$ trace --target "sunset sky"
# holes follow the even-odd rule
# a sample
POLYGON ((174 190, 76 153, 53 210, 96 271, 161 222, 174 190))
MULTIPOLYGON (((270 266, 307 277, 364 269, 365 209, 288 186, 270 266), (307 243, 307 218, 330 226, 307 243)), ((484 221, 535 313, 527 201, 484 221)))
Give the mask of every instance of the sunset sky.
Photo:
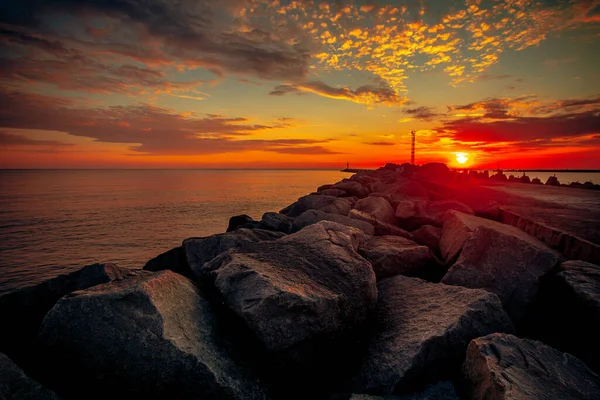
POLYGON ((438 160, 457 167, 456 153, 467 153, 469 167, 540 168, 600 168, 600 0, 506 1, 467 0, 347 1, 173 0, 88 0, 84 6, 77 0, 2 0, 0 4, 0 168, 307 168, 374 167, 390 162, 408 162, 410 157, 410 130, 417 130, 417 164, 438 160))

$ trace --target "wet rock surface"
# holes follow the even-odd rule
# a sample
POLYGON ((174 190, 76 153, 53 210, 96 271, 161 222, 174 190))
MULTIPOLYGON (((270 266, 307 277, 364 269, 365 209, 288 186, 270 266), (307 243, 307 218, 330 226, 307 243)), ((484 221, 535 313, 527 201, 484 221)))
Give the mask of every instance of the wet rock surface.
POLYGON ((222 398, 263 399, 265 394, 256 381, 239 365, 234 362, 226 347, 222 347, 215 329, 216 323, 210 304, 200 296, 197 288, 186 278, 170 271, 156 273, 147 272, 127 279, 72 293, 62 298, 46 316, 37 342, 46 355, 45 362, 54 368, 55 380, 62 389, 76 396, 84 395, 89 398, 100 398, 111 392, 125 396, 160 398, 222 398))
POLYGON ((567 353, 562 353, 540 342, 505 334, 492 334, 472 341, 469 345, 465 362, 462 368, 467 386, 466 395, 467 399, 566 399, 600 399, 600 378, 589 369, 583 362, 567 353))
POLYGON ((353 381, 355 392, 385 395, 413 390, 421 385, 447 378, 457 371, 464 357, 468 343, 473 339, 494 332, 512 332, 513 328, 496 295, 482 290, 475 290, 430 283, 417 278, 396 276, 382 281, 378 284, 379 297, 377 305, 375 328, 366 357, 360 372, 353 381))

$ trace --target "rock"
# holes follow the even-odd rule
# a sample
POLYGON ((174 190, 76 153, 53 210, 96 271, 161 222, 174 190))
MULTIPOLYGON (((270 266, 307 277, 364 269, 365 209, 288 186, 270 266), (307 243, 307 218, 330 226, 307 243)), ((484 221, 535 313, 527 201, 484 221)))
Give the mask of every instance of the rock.
POLYGON ((257 229, 247 229, 243 228, 235 231, 210 236, 201 238, 192 238, 184 240, 183 245, 186 255, 187 261, 193 276, 200 279, 204 277, 202 273, 202 269, 204 264, 229 249, 241 246, 246 243, 252 243, 275 240, 286 235, 282 233, 273 231, 257 229))
POLYGON ((435 221, 437 226, 441 227, 445 219, 448 212, 452 210, 460 212, 464 214, 474 215, 474 211, 466 205, 460 202, 453 200, 441 200, 429 203, 427 207, 427 213, 431 219, 435 221))
POLYGON ((317 188, 317 192, 319 192, 329 189, 333 186, 335 185, 333 184, 326 184, 324 185, 323 185, 317 188))
POLYGON ((26 400, 59 400, 59 397, 53 392, 45 388, 37 382, 30 378, 10 359, 5 355, 0 352, 0 399, 5 400, 19 399, 26 400))
POLYGON ((557 274, 549 276, 542 281, 539 295, 533 308, 524 319, 525 324, 523 328, 527 336, 541 341, 561 351, 570 353, 584 361, 588 366, 598 372, 600 371, 600 344, 598 340, 600 336, 600 325, 591 321, 600 321, 600 266, 582 261, 568 261, 561 264, 557 274))
POLYGON ((242 228, 247 228, 252 229, 258 226, 259 222, 255 221, 249 216, 245 214, 241 214, 243 215, 233 216, 230 218, 228 226, 226 232, 230 232, 242 228))
POLYGON ((359 198, 359 199, 368 196, 369 192, 363 185, 358 182, 354 181, 346 181, 335 184, 332 188, 342 190, 347 193, 348 196, 355 196, 359 198))
POLYGON ((440 254, 440 248, 439 244, 441 236, 441 228, 436 227, 429 225, 425 225, 418 229, 413 232, 414 241, 420 244, 424 245, 428 247, 436 254, 440 254))
POLYGON ((372 264, 373 269, 378 280, 390 277, 395 275, 416 276, 426 279, 435 279, 439 280, 443 275, 439 264, 432 252, 428 247, 420 245, 405 238, 397 236, 376 236, 371 238, 363 245, 359 249, 359 253, 372 264))
POLYGON ((499 400, 504 399, 596 399, 600 398, 600 378, 590 370, 583 362, 567 353, 562 353, 540 342, 516 337, 512 335, 495 333, 472 341, 469 345, 466 359, 462 368, 466 383, 466 391, 469 399, 499 400))
POLYGON ((332 214, 317 210, 308 210, 302 214, 293 221, 293 231, 295 232, 305 227, 316 223, 323 220, 332 221, 359 229, 368 235, 374 235, 374 227, 367 222, 336 214, 332 214))
POLYGON ((348 200, 344 198, 320 195, 308 195, 300 198, 289 210, 286 215, 294 218, 306 211, 310 209, 320 210, 325 212, 347 216, 352 208, 352 203, 348 200))
POLYGON ((349 213, 348 217, 362 221, 368 222, 370 224, 374 227, 376 236, 382 236, 387 235, 404 237, 408 239, 412 239, 412 234, 396 226, 381 221, 372 215, 364 212, 353 209, 349 213))
POLYGON ((347 195, 347 193, 343 190, 342 190, 335 188, 331 188, 329 189, 323 190, 316 193, 318 195, 322 195, 338 197, 343 197, 347 195))
POLYGON ((377 304, 375 326, 369 349, 360 372, 353 381, 358 392, 385 395, 410 392, 429 382, 434 382, 451 377, 459 368, 463 360, 468 344, 472 339, 494 332, 512 332, 513 328, 510 320, 502 308, 497 295, 483 291, 430 283, 417 278, 410 278, 399 275, 378 282, 379 297, 377 304))
POLYGON ((284 215, 288 216, 292 209, 298 205, 298 201, 297 201, 293 203, 280 210, 279 213, 284 215))
POLYGON ((397 218, 406 219, 416 216, 418 212, 417 208, 417 204, 422 202, 421 201, 417 201, 405 199, 398 202, 397 201, 397 205, 395 215, 397 218))
POLYGON ((411 180, 401 184, 391 193, 393 202, 400 201, 406 199, 412 199, 429 200, 427 189, 422 185, 416 181, 411 180))
POLYGON ((0 320, 3 327, 0 331, 0 350, 20 362, 22 357, 27 357, 31 349, 31 345, 37 334, 42 321, 46 314, 61 297, 73 291, 84 289, 97 285, 124 278, 138 273, 138 271, 120 268, 113 264, 93 264, 74 272, 58 276, 34 286, 7 293, 0 297, 0 320))
POLYGON ((389 202, 391 204, 392 199, 390 194, 386 193, 376 192, 369 193, 370 198, 371 197, 379 197, 383 198, 389 202))
POLYGON ((276 241, 249 244, 221 255, 206 265, 205 269, 213 271, 216 286, 231 309, 242 318, 267 348, 273 351, 283 351, 313 340, 334 337, 347 333, 363 324, 369 311, 374 307, 377 297, 375 276, 369 263, 356 253, 355 249, 364 241, 364 235, 360 230, 329 221, 321 221, 276 241))
POLYGON ((536 239, 525 234, 514 235, 503 226, 498 229, 497 227, 479 226, 466 242, 459 258, 442 279, 442 283, 473 288, 481 288, 497 294, 507 312, 515 323, 519 322, 526 312, 528 307, 538 291, 540 278, 550 271, 556 264, 560 257, 558 253, 536 239))
POLYGON ((432 162, 422 165, 418 172, 418 175, 430 179, 439 179, 444 180, 450 175, 450 171, 445 163, 432 162))
POLYGON ((348 400, 459 400, 453 385, 450 381, 445 382, 440 382, 434 385, 429 385, 424 391, 400 396, 386 396, 384 397, 360 394, 353 394, 348 400))
POLYGON ((354 206, 354 209, 373 215, 376 218, 386 223, 395 224, 397 220, 395 216, 394 210, 388 201, 383 198, 379 197, 368 197, 358 201, 354 206))
POLYGON ((180 398, 185 399, 204 398, 261 399, 265 397, 263 391, 245 369, 234 362, 231 349, 221 343, 211 305, 199 295, 198 290, 189 279, 168 270, 156 273, 147 272, 131 278, 72 293, 60 299, 44 320, 38 342, 46 357, 45 361, 55 369, 55 379, 77 398, 84 398, 84 392, 100 398, 113 393, 123 397, 180 398))
POLYGON ((280 213, 272 212, 265 212, 262 217, 259 228, 262 229, 277 231, 282 232, 287 234, 291 233, 292 229, 293 220, 294 219, 280 213))
POLYGON ((183 246, 179 246, 157 256, 147 262, 143 268, 143 270, 151 271, 155 272, 165 270, 170 270, 172 271, 188 277, 192 277, 191 271, 187 262, 185 251, 183 246))

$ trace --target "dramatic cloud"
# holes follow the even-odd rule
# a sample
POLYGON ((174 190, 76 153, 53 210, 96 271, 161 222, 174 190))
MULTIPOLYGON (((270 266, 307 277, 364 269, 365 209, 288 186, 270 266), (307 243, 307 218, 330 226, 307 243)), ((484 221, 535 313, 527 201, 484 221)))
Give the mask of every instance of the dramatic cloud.
POLYGON ((510 98, 501 98, 487 99, 483 101, 472 103, 465 105, 458 105, 448 106, 449 112, 453 113, 457 116, 462 117, 481 117, 491 119, 506 119, 513 118, 533 110, 535 106, 540 104, 536 97, 527 95, 512 99, 510 98))
POLYGON ((289 85, 282 85, 278 86, 268 94, 272 95, 279 96, 291 93, 308 92, 335 99, 341 99, 367 105, 380 104, 391 106, 404 104, 407 100, 401 97, 387 86, 383 86, 367 85, 359 87, 355 90, 346 87, 340 88, 335 88, 319 81, 315 81, 301 84, 289 85))
POLYGON ((393 146, 397 144, 393 142, 377 141, 379 142, 366 142, 365 144, 369 145, 380 146, 393 146))
POLYGON ((0 132, 0 145, 9 147, 10 146, 16 146, 37 147, 41 146, 62 147, 66 147, 71 146, 71 144, 58 141, 50 140, 36 140, 32 139, 19 135, 9 133, 5 132, 0 132))
MULTIPOLYGON (((11 91, 0 91, 0 104, 11 104, 10 108, 0 108, 0 126, 10 128, 60 131, 76 136, 88 137, 100 142, 121 143, 130 144, 130 150, 138 153, 160 155, 189 155, 212 154, 253 150, 259 150, 291 154, 334 154, 332 150, 316 145, 330 142, 332 140, 301 139, 243 140, 238 138, 257 132, 286 128, 293 122, 288 118, 282 118, 268 125, 252 124, 245 118, 228 118, 216 115, 199 116, 194 114, 184 115, 165 109, 145 104, 130 106, 119 106, 99 108, 76 108, 72 99, 57 98, 11 91), (35 118, 31 118, 31 110, 35 110, 35 118)), ((0 139, 4 142, 27 144, 28 140, 3 134, 0 139)), ((50 145, 51 141, 34 141, 50 145)))
POLYGON ((424 106, 423 106, 413 109, 405 109, 404 112, 414 118, 427 121, 431 120, 434 118, 439 116, 440 114, 436 113, 432 108, 424 106))

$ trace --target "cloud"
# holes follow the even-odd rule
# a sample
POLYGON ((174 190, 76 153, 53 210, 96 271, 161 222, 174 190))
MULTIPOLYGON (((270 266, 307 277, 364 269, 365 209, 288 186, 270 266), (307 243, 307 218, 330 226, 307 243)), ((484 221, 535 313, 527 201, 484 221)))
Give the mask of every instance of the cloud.
POLYGON ((517 142, 541 140, 548 140, 556 138, 571 138, 600 133, 600 112, 597 110, 580 113, 575 113, 543 117, 516 117, 509 120, 500 120, 489 122, 484 122, 469 118, 446 122, 441 129, 449 135, 454 141, 491 143, 500 142, 517 142))
POLYGON ((427 121, 431 120, 436 117, 442 115, 435 112, 433 108, 424 106, 412 109, 408 109, 402 110, 407 114, 414 118, 423 120, 427 121))
MULTIPOLYGON (((268 124, 254 124, 246 117, 226 117, 218 115, 201 115, 193 113, 180 114, 171 110, 145 104, 90 108, 78 108, 74 99, 53 97, 15 91, 0 90, 0 103, 12 106, 0 108, 0 127, 26 129, 49 130, 65 132, 71 135, 91 138, 96 141, 127 144, 132 154, 171 155, 200 155, 257 150, 291 154, 336 154, 333 150, 320 146, 333 141, 329 139, 244 139, 256 133, 281 129, 294 125, 295 121, 288 118, 280 118, 268 124), (32 110, 35 110, 35 118, 31 118, 32 110)), ((0 139, 15 142, 24 140, 4 134, 0 139)), ((41 141, 50 146, 51 141, 41 141)))
POLYGON ((374 105, 385 105, 392 106, 404 104, 406 99, 400 96, 390 88, 384 85, 367 85, 358 87, 355 91, 347 87, 337 88, 330 86, 323 82, 319 81, 312 82, 295 84, 281 85, 277 86, 268 94, 276 96, 281 96, 286 94, 307 92, 330 98, 346 100, 361 104, 374 105))
POLYGON ((393 142, 378 141, 376 142, 366 142, 365 144, 369 145, 380 146, 393 146, 397 144, 393 142))
POLYGON ((493 98, 464 105, 456 105, 448 106, 449 112, 454 114, 459 117, 481 117, 489 119, 508 119, 516 117, 533 109, 533 107, 539 104, 535 95, 528 95, 515 98, 493 98))
POLYGON ((31 139, 21 135, 18 135, 0 131, 0 145, 10 147, 14 146, 37 147, 42 146, 61 147, 65 147, 72 146, 72 144, 59 141, 49 140, 39 140, 31 139))

